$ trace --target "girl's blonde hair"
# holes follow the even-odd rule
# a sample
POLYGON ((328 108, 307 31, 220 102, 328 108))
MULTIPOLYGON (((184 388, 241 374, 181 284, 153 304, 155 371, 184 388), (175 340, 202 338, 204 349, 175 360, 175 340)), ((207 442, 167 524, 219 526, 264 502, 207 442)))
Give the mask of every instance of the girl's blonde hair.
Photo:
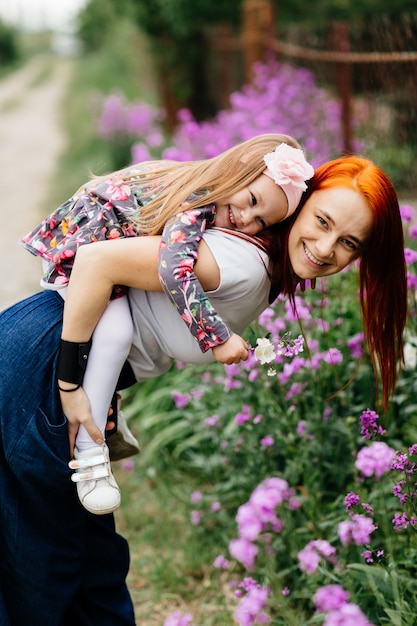
POLYGON ((138 232, 153 235, 160 234, 169 218, 181 212, 216 202, 229 196, 247 186, 261 174, 265 168, 264 156, 275 149, 280 143, 285 143, 295 148, 301 148, 298 142, 287 134, 262 134, 229 149, 217 156, 206 160, 184 162, 166 161, 151 161, 146 164, 150 166, 135 173, 133 165, 117 173, 129 186, 140 185, 146 195, 146 184, 151 182, 152 198, 141 207, 139 217, 133 221, 138 232), (187 201, 193 194, 197 194, 197 198, 187 201))

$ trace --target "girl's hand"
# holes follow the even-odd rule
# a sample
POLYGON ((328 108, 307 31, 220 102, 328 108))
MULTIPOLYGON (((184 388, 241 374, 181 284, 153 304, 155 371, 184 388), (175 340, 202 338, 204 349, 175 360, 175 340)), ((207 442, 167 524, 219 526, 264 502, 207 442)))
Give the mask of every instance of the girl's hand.
POLYGON ((225 342, 212 348, 213 355, 216 361, 220 363, 226 364, 239 363, 248 359, 248 348, 247 344, 243 338, 236 334, 234 334, 225 342))
MULTIPOLYGON (((76 436, 80 425, 84 426, 91 438, 99 445, 104 444, 104 439, 100 430, 94 422, 91 412, 90 402, 82 386, 78 390, 70 392, 59 391, 63 411, 67 419, 68 425, 68 432, 71 458, 74 458, 74 449, 76 436)), ((65 382, 60 381, 59 386, 65 388, 65 382)))

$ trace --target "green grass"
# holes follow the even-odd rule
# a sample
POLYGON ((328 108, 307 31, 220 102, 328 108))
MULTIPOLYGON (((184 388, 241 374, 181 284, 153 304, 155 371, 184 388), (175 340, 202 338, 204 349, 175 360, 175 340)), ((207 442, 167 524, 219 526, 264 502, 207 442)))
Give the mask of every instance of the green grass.
POLYGON ((161 626, 165 618, 176 610, 193 614, 194 623, 200 626, 233 626, 231 592, 228 586, 228 577, 224 574, 213 574, 212 563, 218 552, 210 536, 192 532, 188 522, 189 508, 180 496, 178 484, 171 476, 165 476, 162 481, 157 482, 146 476, 144 471, 136 468, 133 472, 125 472, 121 463, 116 463, 115 473, 122 492, 122 506, 116 514, 116 521, 119 532, 129 541, 132 562, 128 580, 129 587, 135 607, 137 621, 148 626, 161 626))

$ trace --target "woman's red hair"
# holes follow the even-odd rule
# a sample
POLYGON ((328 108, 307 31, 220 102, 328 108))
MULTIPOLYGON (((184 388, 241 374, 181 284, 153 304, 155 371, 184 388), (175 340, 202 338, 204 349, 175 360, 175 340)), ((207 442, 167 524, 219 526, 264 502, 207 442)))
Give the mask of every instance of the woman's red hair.
POLYGON ((275 229, 269 241, 273 264, 273 286, 293 298, 295 289, 288 257, 288 234, 302 206, 314 191, 337 187, 346 187, 360 192, 366 200, 373 213, 373 228, 359 261, 360 267, 360 303, 365 333, 369 349, 369 353, 377 384, 381 380, 384 411, 387 410, 389 398, 395 389, 398 367, 403 358, 403 334, 407 313, 407 288, 403 230, 397 195, 393 186, 386 174, 370 160, 356 156, 346 156, 328 162, 318 167, 293 218, 284 222, 281 226, 281 230, 275 229))

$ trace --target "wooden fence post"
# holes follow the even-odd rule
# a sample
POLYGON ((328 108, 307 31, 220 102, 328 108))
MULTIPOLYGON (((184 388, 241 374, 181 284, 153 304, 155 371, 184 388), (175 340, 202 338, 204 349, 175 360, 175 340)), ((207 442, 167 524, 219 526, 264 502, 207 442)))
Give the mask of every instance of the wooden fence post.
MULTIPOLYGON (((341 103, 341 121, 344 153, 351 154, 353 145, 352 136, 352 65, 349 61, 336 63, 335 64, 336 83, 341 103)), ((339 52, 349 53, 350 49, 349 33, 347 23, 335 22, 333 26, 333 38, 335 49, 339 52)))
POLYGON ((264 61, 266 53, 269 49, 269 45, 274 33, 274 15, 273 6, 271 0, 243 0, 243 21, 242 19, 243 28, 242 39, 246 81, 251 82, 253 75, 253 64, 258 61, 264 61))

